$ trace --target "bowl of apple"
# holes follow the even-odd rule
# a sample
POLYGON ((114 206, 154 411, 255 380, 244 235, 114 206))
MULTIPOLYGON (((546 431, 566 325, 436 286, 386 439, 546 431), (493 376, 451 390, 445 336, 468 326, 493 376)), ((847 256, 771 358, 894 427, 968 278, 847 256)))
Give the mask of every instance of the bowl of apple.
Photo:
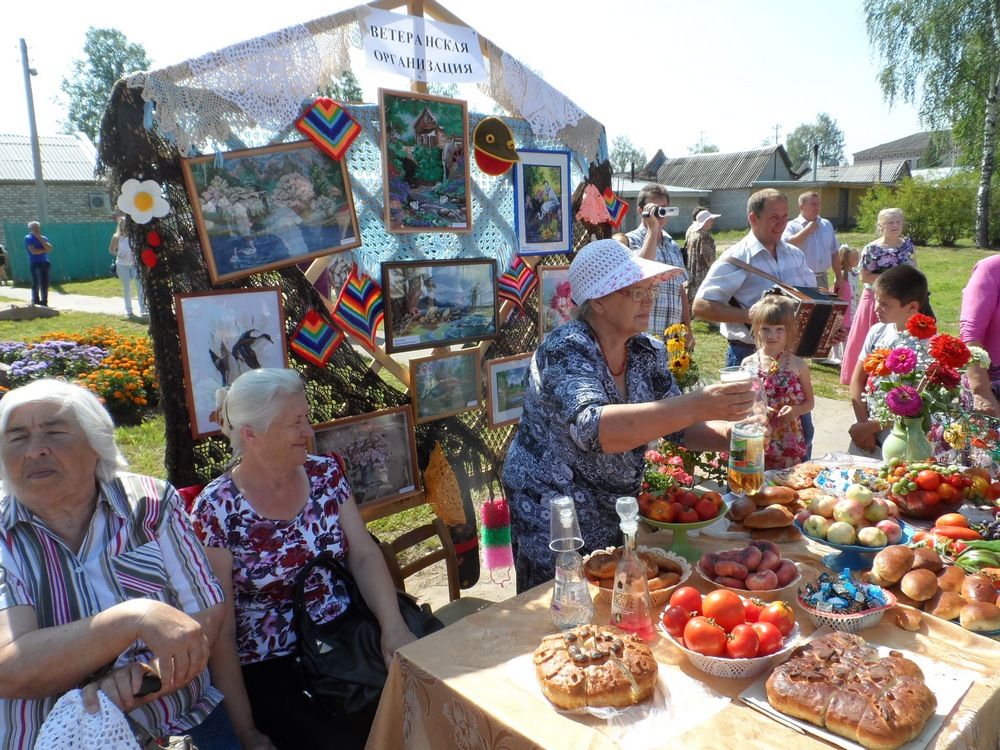
POLYGON ((728 506, 719 493, 714 491, 701 491, 680 487, 673 487, 661 493, 641 493, 638 499, 640 516, 651 527, 673 532, 671 551, 690 561, 699 560, 700 552, 689 544, 687 537, 687 532, 705 527, 713 523, 727 512, 728 506))

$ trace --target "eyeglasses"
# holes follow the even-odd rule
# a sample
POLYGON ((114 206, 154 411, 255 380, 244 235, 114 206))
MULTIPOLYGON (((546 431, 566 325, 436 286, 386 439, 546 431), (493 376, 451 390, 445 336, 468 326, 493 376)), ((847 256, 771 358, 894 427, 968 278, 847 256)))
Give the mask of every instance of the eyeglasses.
POLYGON ((646 288, 642 288, 634 287, 617 290, 617 293, 629 295, 633 302, 639 303, 645 300, 654 300, 657 294, 658 289, 656 285, 646 288))

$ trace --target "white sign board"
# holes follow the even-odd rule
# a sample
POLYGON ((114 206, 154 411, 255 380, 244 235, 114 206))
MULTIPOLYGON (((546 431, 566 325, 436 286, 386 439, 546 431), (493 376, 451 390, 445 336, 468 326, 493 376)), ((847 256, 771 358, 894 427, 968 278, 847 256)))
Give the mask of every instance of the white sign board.
POLYGON ((398 74, 420 82, 449 83, 478 82, 487 78, 478 35, 473 29, 459 25, 447 24, 424 18, 369 9, 364 16, 362 41, 369 67, 398 74))

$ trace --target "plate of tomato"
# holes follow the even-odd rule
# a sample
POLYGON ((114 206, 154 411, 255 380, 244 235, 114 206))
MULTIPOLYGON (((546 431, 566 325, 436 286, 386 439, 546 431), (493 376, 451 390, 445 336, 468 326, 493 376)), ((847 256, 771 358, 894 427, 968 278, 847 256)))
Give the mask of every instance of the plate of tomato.
POLYGON ((673 539, 669 550, 691 561, 697 561, 701 553, 689 544, 686 532, 709 526, 728 512, 728 505, 720 493, 713 491, 698 492, 692 489, 675 488, 659 495, 650 493, 641 493, 638 499, 640 516, 652 528, 669 530, 673 532, 673 539))
POLYGON ((661 617, 659 628, 688 658, 695 667, 710 675, 735 679, 749 678, 763 673, 789 653, 798 641, 800 630, 792 609, 785 601, 767 603, 751 597, 744 597, 723 588, 702 596, 695 588, 685 586, 675 590, 661 617))

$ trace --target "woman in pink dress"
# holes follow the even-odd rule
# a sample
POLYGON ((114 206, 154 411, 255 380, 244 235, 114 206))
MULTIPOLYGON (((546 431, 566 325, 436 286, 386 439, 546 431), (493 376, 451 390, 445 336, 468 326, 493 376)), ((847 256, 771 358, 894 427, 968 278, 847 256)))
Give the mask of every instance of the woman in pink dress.
POLYGON ((841 364, 841 383, 850 384, 857 360, 868 331, 876 321, 874 310, 874 298, 871 287, 878 275, 886 270, 902 263, 916 267, 914 256, 915 248, 910 239, 902 235, 904 219, 903 212, 897 208, 885 208, 878 213, 877 227, 881 234, 875 241, 866 245, 862 251, 860 263, 860 277, 864 288, 851 322, 850 330, 841 364))

